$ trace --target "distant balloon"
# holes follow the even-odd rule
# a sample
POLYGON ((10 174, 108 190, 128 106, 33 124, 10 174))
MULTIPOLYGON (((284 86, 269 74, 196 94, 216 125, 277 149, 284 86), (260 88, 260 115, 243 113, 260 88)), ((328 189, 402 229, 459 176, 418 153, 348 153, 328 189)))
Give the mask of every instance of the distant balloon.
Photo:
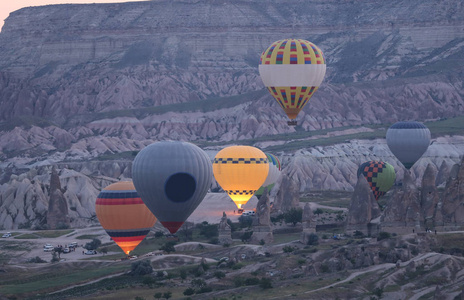
POLYGON ((149 232, 156 222, 156 218, 150 211, 138 195, 132 182, 128 181, 124 181, 109 185, 100 192, 96 201, 96 214, 102 226, 115 243, 127 254, 136 248, 149 232))
POLYGON ((379 161, 369 161, 360 165, 357 172, 358 179, 361 174, 363 174, 370 186, 374 195, 374 196, 377 201, 381 196, 385 195, 388 191, 393 185, 395 181, 396 177, 395 172, 393 166, 385 162, 379 161))
POLYGON ((212 169, 210 159, 204 151, 191 143, 174 141, 164 141, 151 144, 138 153, 133 162, 132 171, 134 184, 143 201, 159 220, 161 224, 173 234, 177 231, 201 202, 205 196, 212 182, 212 169))
MULTIPOLYGON (((272 43, 261 55, 259 67, 259 71, 262 81, 272 95, 280 105, 291 120, 296 119, 297 115, 317 90, 324 78, 326 71, 326 65, 323 53, 318 47, 309 41, 298 39, 284 39, 272 43)), ((290 125, 296 125, 296 121, 288 123, 290 125)))
POLYGON ((394 124, 387 130, 386 137, 388 147, 400 162, 409 170, 421 157, 429 147, 431 136, 429 129, 423 124, 418 122, 411 121, 409 122, 398 122, 394 124))
POLYGON ((267 157, 262 151, 254 147, 248 146, 231 146, 223 149, 217 153, 213 163, 213 170, 214 176, 219 185, 226 191, 238 208, 242 208, 265 181, 267 177, 269 169, 269 165, 267 157))
POLYGON ((281 166, 280 162, 277 157, 272 154, 268 153, 265 153, 268 159, 269 163, 269 170, 268 175, 265 181, 261 187, 254 194, 259 200, 262 195, 264 191, 264 188, 267 187, 268 191, 273 188, 273 187, 275 183, 278 179, 280 175, 281 171, 281 166))

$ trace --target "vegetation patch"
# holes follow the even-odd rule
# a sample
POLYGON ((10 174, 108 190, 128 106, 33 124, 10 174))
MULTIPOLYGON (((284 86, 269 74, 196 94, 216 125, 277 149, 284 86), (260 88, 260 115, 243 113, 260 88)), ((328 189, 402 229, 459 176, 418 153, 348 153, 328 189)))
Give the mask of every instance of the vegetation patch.
POLYGON ((72 229, 69 229, 65 230, 51 230, 37 231, 33 233, 39 236, 39 237, 46 238, 56 238, 65 235, 69 234, 75 230, 72 229))

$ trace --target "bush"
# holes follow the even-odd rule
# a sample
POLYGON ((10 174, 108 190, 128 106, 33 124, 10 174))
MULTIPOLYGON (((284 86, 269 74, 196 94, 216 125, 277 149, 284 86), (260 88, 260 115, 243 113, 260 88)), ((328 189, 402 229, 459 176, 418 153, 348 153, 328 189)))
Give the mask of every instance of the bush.
POLYGON ((236 270, 240 269, 245 265, 241 263, 236 263, 238 264, 235 264, 232 266, 232 270, 236 270))
POLYGON ((157 299, 161 299, 162 295, 162 293, 160 292, 158 292, 154 294, 154 298, 157 299))
POLYGON ((252 226, 253 219, 252 216, 245 216, 241 215, 238 219, 240 227, 241 228, 248 228, 252 226))
POLYGON ((88 250, 94 250, 98 249, 98 248, 101 244, 101 240, 100 240, 96 238, 95 238, 90 242, 85 244, 84 248, 88 250))
POLYGON ((283 252, 285 253, 289 253, 294 251, 294 248, 291 246, 284 246, 283 248, 283 252))
POLYGON ((56 225, 56 229, 61 230, 65 229, 69 229, 69 225, 62 222, 60 222, 56 225))
POLYGON ((318 245, 318 238, 317 234, 313 233, 311 233, 308 238, 307 246, 308 245, 318 245))
POLYGON ((235 277, 233 280, 235 287, 239 287, 244 285, 244 281, 245 281, 243 277, 235 277))
POLYGON ((36 258, 30 258, 28 261, 27 259, 27 263, 46 263, 46 261, 42 259, 38 256, 34 257, 36 258))
POLYGON ((186 279, 187 277, 187 271, 185 269, 181 269, 180 271, 180 275, 181 279, 186 279))
POLYGON ((294 227, 297 223, 298 223, 302 221, 302 217, 303 211, 301 208, 293 208, 291 209, 285 213, 284 214, 284 219, 286 223, 292 223, 294 227))
POLYGON ((269 289, 273 287, 272 284, 272 283, 271 279, 263 277, 264 278, 261 278, 259 285, 262 289, 269 289))
POLYGON ((253 231, 247 231, 243 233, 240 238, 241 238, 242 242, 246 243, 247 242, 248 242, 251 237, 253 233, 253 231))
POLYGON ((356 230, 353 235, 353 237, 357 237, 360 238, 364 237, 364 234, 360 231, 356 230))
POLYGON ((218 230, 218 226, 215 224, 207 224, 209 223, 205 221, 201 223, 196 226, 200 229, 200 235, 202 235, 209 239, 214 237, 218 237, 219 233, 218 230))
POLYGON ((219 279, 223 278, 225 277, 225 273, 221 271, 216 271, 214 274, 215 277, 219 279))
POLYGON ((260 284, 260 279, 255 277, 253 277, 245 279, 245 285, 251 286, 252 285, 256 285, 260 284))
POLYGON ((205 287, 201 287, 196 293, 198 294, 210 292, 213 290, 210 286, 203 286, 205 287))
POLYGON ((162 250, 168 253, 175 252, 174 244, 175 246, 176 242, 174 241, 169 241, 167 242, 159 248, 161 249, 159 250, 162 250))
POLYGON ((164 233, 160 231, 156 231, 158 232, 155 232, 154 236, 156 237, 154 238, 160 238, 164 236, 164 233))
POLYGON ((387 239, 391 237, 391 234, 387 232, 379 232, 379 234, 377 238, 377 241, 384 240, 382 239, 387 239))
POLYGON ((260 245, 265 245, 265 242, 262 238, 259 242, 260 245))
POLYGON ((131 265, 131 269, 130 274, 134 276, 140 276, 150 274, 153 272, 153 269, 149 260, 143 260, 141 261, 133 262, 131 265))
POLYGON ((187 288, 186 290, 184 290, 183 294, 186 296, 193 295, 195 292, 196 291, 192 288, 191 287, 187 288))
POLYGON ((317 208, 313 213, 317 215, 320 215, 321 214, 325 212, 320 208, 317 208))

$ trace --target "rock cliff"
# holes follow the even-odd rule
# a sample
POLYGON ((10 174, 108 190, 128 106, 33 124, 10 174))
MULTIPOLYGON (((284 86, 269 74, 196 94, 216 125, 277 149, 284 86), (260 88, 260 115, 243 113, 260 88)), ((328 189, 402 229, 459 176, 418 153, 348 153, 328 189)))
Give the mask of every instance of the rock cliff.
MULTIPOLYGON (((265 1, 228 1, 161 0, 132 3, 45 6, 24 8, 10 14, 0 34, 0 224, 7 228, 38 225, 44 222, 49 200, 49 174, 52 164, 57 166, 72 225, 87 224, 94 214, 92 201, 100 189, 112 181, 130 177, 130 164, 137 152, 154 141, 167 139, 191 141, 203 147, 212 157, 223 145, 236 143, 251 144, 277 154, 297 190, 303 192, 321 189, 353 191, 357 166, 365 160, 382 159, 393 165, 400 179, 404 171, 389 151, 381 134, 370 136, 374 131, 384 132, 388 125, 398 120, 443 121, 453 131, 438 130, 428 151, 412 170, 412 180, 419 186, 426 167, 430 164, 439 170, 436 180, 444 186, 453 165, 459 162, 464 153, 462 131, 451 122, 461 122, 464 109, 464 7, 459 0, 435 1, 431 0, 354 2, 348 1, 325 2, 289 0, 265 1), (272 41, 289 37, 306 38, 323 49, 329 69, 323 85, 298 117, 298 127, 288 127, 284 113, 262 85, 257 68, 260 54, 272 41), (301 135, 309 131, 318 133, 313 135, 301 135)), ((277 193, 277 184, 270 197, 277 193)))

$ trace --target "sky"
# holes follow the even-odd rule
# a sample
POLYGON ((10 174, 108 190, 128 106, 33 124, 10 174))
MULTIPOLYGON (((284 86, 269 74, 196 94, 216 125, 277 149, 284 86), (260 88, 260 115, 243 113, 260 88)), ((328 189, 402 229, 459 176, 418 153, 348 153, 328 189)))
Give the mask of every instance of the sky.
POLYGON ((126 2, 145 1, 143 0, 0 0, 0 28, 4 26, 4 21, 8 16, 10 12, 17 10, 24 7, 33 6, 38 6, 52 4, 78 3, 107 3, 126 2))

